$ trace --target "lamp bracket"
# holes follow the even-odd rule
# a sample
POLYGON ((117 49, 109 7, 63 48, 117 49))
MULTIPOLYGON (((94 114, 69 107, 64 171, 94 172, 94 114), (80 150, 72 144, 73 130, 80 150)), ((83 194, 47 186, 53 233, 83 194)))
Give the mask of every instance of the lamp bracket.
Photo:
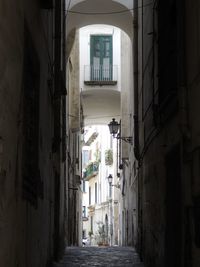
POLYGON ((124 137, 120 136, 120 134, 116 135, 113 135, 113 137, 119 140, 123 140, 123 141, 132 145, 133 144, 132 141, 132 137, 131 136, 129 137, 124 137))

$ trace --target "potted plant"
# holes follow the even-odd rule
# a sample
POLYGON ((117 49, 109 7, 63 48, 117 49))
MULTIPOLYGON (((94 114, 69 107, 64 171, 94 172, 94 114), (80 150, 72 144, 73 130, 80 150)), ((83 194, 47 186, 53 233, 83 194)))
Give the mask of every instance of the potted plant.
POLYGON ((98 224, 98 230, 96 235, 95 238, 97 242, 97 245, 100 246, 108 246, 107 238, 106 236, 105 229, 105 225, 101 222, 96 223, 98 224))
POLYGON ((109 149, 105 151, 105 164, 111 166, 113 163, 113 150, 111 149, 109 149))

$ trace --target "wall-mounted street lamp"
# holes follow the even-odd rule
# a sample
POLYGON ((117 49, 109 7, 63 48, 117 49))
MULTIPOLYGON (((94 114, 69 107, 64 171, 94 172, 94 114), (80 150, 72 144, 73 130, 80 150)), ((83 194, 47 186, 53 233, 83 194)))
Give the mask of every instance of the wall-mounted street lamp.
POLYGON ((132 139, 131 135, 130 137, 122 137, 120 133, 120 125, 121 127, 120 123, 118 123, 115 119, 114 117, 111 122, 108 125, 110 132, 111 135, 112 133, 113 138, 120 139, 126 142, 131 144, 132 146, 132 139))
POLYGON ((106 178, 108 178, 108 182, 110 186, 110 188, 113 186, 119 189, 120 188, 120 184, 112 184, 113 178, 111 174, 108 174, 110 175, 106 178))

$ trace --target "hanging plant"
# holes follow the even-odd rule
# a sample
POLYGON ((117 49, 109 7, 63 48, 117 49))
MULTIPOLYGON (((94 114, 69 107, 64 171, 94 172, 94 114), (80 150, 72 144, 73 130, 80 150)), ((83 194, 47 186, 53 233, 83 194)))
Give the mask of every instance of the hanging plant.
POLYGON ((112 149, 109 149, 105 151, 105 164, 111 166, 113 163, 113 153, 112 149))

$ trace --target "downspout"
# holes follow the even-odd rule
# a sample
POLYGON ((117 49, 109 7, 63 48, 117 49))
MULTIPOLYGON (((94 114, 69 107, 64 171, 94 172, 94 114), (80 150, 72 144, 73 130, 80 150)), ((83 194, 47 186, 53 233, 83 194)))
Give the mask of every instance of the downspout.
POLYGON ((136 159, 139 160, 139 134, 138 115, 138 0, 134 0, 136 1, 133 1, 133 26, 133 61, 134 75, 133 79, 134 91, 134 154, 136 159))

